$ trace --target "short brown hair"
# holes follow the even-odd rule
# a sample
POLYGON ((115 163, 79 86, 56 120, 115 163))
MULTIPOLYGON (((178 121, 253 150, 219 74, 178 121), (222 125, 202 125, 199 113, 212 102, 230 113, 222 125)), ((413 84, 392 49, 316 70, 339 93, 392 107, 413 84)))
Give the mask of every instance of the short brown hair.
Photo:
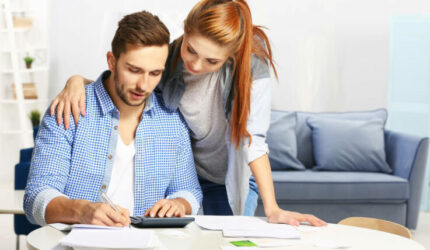
POLYGON ((126 44, 145 46, 161 46, 169 43, 170 39, 170 34, 167 28, 160 20, 157 16, 146 11, 142 11, 127 15, 120 20, 114 37, 111 44, 112 51, 116 59, 118 59, 121 53, 126 52, 126 44))

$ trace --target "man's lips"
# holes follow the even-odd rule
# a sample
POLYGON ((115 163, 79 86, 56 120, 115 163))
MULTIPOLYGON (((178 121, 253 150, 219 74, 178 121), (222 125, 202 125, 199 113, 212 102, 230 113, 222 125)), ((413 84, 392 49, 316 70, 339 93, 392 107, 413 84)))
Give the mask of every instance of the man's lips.
POLYGON ((131 91, 130 91, 133 98, 136 99, 140 99, 144 97, 144 93, 138 93, 131 91))

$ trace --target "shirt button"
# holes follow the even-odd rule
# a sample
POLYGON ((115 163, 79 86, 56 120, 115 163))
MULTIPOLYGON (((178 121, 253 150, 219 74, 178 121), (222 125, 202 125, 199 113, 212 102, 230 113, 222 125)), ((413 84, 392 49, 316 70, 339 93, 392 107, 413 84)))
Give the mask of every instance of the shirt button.
POLYGON ((117 130, 118 128, 118 126, 114 126, 114 129, 117 130))
POLYGON ((102 189, 106 189, 106 185, 102 185, 102 189))
POLYGON ((112 159, 112 155, 109 155, 108 158, 111 159, 112 159))

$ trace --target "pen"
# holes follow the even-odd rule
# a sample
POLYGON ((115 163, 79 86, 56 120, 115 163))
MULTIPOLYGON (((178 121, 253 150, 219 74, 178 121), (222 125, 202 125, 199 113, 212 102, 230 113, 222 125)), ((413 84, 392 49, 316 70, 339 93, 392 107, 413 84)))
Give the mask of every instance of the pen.
POLYGON ((112 207, 116 212, 120 213, 119 209, 115 206, 115 205, 109 198, 106 193, 100 190, 101 196, 105 203, 106 203, 112 207))

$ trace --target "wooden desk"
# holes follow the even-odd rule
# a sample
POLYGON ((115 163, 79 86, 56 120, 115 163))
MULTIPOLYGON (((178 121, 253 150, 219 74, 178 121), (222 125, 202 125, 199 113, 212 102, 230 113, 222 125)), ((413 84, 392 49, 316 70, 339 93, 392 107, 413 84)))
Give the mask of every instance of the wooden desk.
MULTIPOLYGON (((350 245, 352 250, 384 249, 397 250, 424 250, 425 248, 419 243, 409 239, 392 234, 368 229, 349 226, 333 224, 327 226, 316 231, 309 231, 301 232, 301 240, 258 239, 249 239, 257 243, 261 243, 295 244, 289 246, 263 249, 285 249, 289 250, 296 249, 331 249, 319 246, 314 246, 312 242, 321 239, 350 245)), ((223 238, 221 231, 213 231, 203 230, 194 223, 190 223, 186 228, 180 229, 153 229, 160 240, 167 249, 184 250, 219 249, 223 246, 232 246, 228 243, 233 240, 240 240, 245 238, 223 238)), ((29 249, 53 249, 57 250, 70 249, 62 246, 57 242, 66 234, 48 226, 45 226, 30 233, 27 238, 27 245, 29 249)))
POLYGON ((0 205, 0 214, 24 214, 23 205, 24 194, 25 190, 0 190, 0 198, 1 196, 0 205))

